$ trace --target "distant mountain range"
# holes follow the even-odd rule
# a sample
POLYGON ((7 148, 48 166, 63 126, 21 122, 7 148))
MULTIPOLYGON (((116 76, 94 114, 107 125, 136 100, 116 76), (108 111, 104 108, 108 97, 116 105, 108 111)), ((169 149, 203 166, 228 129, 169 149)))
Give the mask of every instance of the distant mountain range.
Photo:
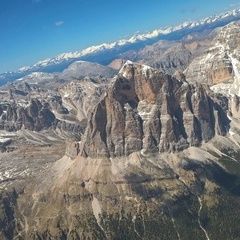
POLYGON ((144 34, 136 34, 129 38, 110 43, 104 43, 100 45, 90 47, 80 51, 64 53, 52 58, 42 60, 31 66, 23 67, 14 72, 7 72, 0 74, 0 85, 16 80, 34 72, 47 72, 45 73, 61 72, 74 62, 81 60, 100 63, 101 64, 106 65, 124 53, 130 50, 137 50, 147 45, 152 44, 160 40, 181 40, 185 35, 206 31, 210 31, 214 29, 225 25, 233 21, 240 20, 240 9, 235 9, 219 15, 205 18, 199 21, 185 22, 179 25, 155 30, 144 34))

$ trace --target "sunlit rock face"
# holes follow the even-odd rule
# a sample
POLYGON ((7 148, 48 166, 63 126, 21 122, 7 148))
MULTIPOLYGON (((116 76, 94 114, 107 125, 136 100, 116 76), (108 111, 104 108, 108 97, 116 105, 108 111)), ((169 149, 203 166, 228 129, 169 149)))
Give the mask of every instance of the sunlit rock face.
POLYGON ((185 71, 186 79, 191 82, 197 82, 203 84, 207 84, 211 86, 213 91, 218 93, 234 95, 235 94, 240 95, 240 89, 239 85, 240 77, 239 69, 240 61, 239 55, 240 51, 240 30, 239 23, 232 23, 218 30, 216 36, 213 40, 211 46, 203 53, 192 61, 192 62, 185 71))
POLYGON ((114 79, 106 94, 96 107, 90 118, 82 145, 82 154, 86 156, 119 156, 128 155, 133 152, 140 151, 168 151, 172 152, 181 150, 191 146, 195 146, 208 141, 216 135, 225 135, 228 128, 228 124, 227 117, 217 101, 211 98, 208 94, 207 89, 200 85, 192 85, 160 72, 144 65, 127 62, 114 79))
POLYGON ((34 131, 38 131, 52 127, 56 124, 56 120, 54 115, 51 111, 48 103, 42 103, 36 99, 32 99, 26 106, 22 106, 18 104, 12 103, 4 104, 0 106, 0 127, 2 130, 15 131, 19 130, 23 128, 34 131))

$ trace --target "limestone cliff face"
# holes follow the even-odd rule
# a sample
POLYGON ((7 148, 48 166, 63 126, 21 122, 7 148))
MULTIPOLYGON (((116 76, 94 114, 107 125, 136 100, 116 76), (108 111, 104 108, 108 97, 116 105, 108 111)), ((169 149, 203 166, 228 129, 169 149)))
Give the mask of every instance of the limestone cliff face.
POLYGON ((228 83, 232 84, 234 80, 238 74, 236 71, 235 66, 238 61, 239 51, 240 36, 239 23, 232 23, 218 30, 216 37, 213 40, 211 46, 200 55, 194 59, 185 71, 186 77, 188 81, 193 82, 197 82, 207 84, 211 86, 215 85, 228 83))
POLYGON ((38 131, 49 128, 54 125, 56 119, 55 118, 54 114, 50 111, 48 103, 42 103, 36 99, 32 99, 28 106, 20 106, 13 103, 3 104, 0 107, 0 128, 6 130, 11 131, 15 131, 19 130, 23 128, 34 131, 38 131))
POLYGON ((70 110, 80 122, 84 123, 88 117, 89 113, 90 112, 91 112, 93 107, 97 104, 99 100, 101 95, 105 88, 103 79, 97 80, 99 79, 84 78, 86 79, 84 79, 80 81, 76 80, 69 83, 63 86, 59 87, 59 91, 61 95, 63 103, 63 105, 67 106, 70 110))
POLYGON ((232 81, 234 76, 233 68, 230 57, 223 52, 222 53, 220 48, 218 48, 214 50, 211 50, 211 53, 207 53, 203 56, 202 56, 195 58, 185 72, 188 81, 193 82, 198 82, 203 84, 207 84, 211 86, 214 85, 221 83, 232 81))
POLYGON ((0 104, 0 130, 4 130, 12 132, 18 131, 22 129, 39 132, 45 130, 57 130, 58 134, 67 137, 74 137, 79 138, 85 127, 78 122, 70 121, 66 121, 63 119, 55 117, 58 116, 68 116, 68 109, 64 108, 60 99, 56 97, 47 102, 33 98, 23 104, 16 102, 12 101, 6 102, 0 104))
POLYGON ((100 157, 100 156, 113 157, 127 155, 140 150, 144 152, 160 151, 161 152, 168 151, 172 152, 181 150, 191 146, 196 146, 204 142, 208 141, 216 135, 225 135, 228 128, 228 122, 225 113, 220 106, 219 102, 208 95, 208 90, 200 85, 191 85, 184 81, 176 79, 144 65, 127 62, 120 71, 118 75, 113 81, 106 94, 97 105, 90 117, 86 131, 82 141, 80 151, 83 156, 100 157))

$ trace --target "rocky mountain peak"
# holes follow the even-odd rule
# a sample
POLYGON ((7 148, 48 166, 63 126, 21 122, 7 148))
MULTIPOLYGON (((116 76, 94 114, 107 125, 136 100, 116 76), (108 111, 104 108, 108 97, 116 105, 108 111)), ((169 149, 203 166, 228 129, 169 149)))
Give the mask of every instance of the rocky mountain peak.
MULTIPOLYGON (((161 86, 162 82, 163 81, 158 81, 163 78, 164 78, 163 74, 155 69, 152 68, 146 65, 130 62, 132 61, 127 61, 120 71, 119 74, 120 78, 122 77, 126 79, 131 85, 131 89, 134 89, 136 95, 140 102, 144 100, 149 103, 154 103, 156 100, 157 94, 161 86)), ((118 84, 118 80, 116 83, 118 84)))
POLYGON ((228 120, 218 101, 210 97, 206 88, 201 85, 191 85, 184 81, 178 80, 170 76, 144 65, 134 63, 128 61, 122 68, 107 91, 106 95, 102 99, 97 105, 90 117, 84 138, 81 143, 81 153, 83 156, 100 157, 114 157, 126 155, 139 151, 158 151, 162 152, 167 151, 172 152, 181 150, 190 146, 195 146, 209 140, 218 134, 225 135, 228 128, 228 120))

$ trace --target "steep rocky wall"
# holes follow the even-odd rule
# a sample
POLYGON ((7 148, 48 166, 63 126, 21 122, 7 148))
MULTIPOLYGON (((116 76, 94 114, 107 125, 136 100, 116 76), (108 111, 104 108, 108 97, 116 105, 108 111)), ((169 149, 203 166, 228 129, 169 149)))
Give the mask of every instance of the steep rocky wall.
POLYGON ((164 74, 144 65, 134 64, 129 62, 124 65, 119 74, 114 80, 106 95, 96 107, 89 120, 85 135, 81 144, 81 153, 85 156, 117 156, 128 155, 133 152, 140 151, 168 151, 172 152, 181 150, 190 146, 198 146, 203 142, 207 142, 216 135, 226 135, 229 122, 227 118, 226 113, 221 107, 219 101, 208 95, 208 89, 200 85, 192 85, 164 74))

